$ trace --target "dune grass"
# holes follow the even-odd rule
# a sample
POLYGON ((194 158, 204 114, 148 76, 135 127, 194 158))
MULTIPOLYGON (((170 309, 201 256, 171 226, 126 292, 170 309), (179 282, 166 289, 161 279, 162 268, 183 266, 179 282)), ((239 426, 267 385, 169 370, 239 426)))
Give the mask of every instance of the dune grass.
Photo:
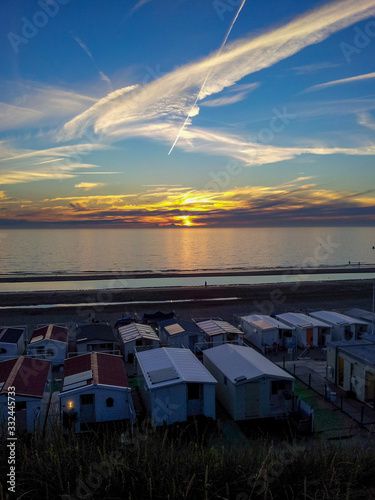
MULTIPOLYGON (((183 499, 233 499, 238 500, 259 499, 304 499, 368 500, 375 497, 375 448, 372 440, 359 446, 310 440, 276 441, 266 436, 245 441, 243 445, 229 446, 221 441, 216 423, 193 421, 188 424, 166 428, 153 429, 144 424, 131 435, 125 427, 118 426, 82 435, 64 435, 58 427, 47 435, 28 436, 19 434, 17 442, 16 495, 10 493, 9 498, 41 499, 78 498, 141 500, 154 499, 172 500, 183 499)), ((6 442, 4 437, 1 442, 1 500, 8 498, 6 475, 8 471, 6 442)))

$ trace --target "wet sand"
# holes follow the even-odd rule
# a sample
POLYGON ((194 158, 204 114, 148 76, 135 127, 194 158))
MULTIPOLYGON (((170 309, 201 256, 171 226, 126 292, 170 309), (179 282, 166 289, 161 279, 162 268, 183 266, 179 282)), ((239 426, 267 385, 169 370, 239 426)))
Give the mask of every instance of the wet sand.
POLYGON ((285 274, 321 274, 344 273, 375 273, 375 267, 372 265, 361 265, 353 263, 349 265, 329 267, 279 268, 255 269, 251 270, 241 269, 226 270, 226 271, 213 270, 199 271, 195 272, 191 271, 182 272, 168 271, 126 272, 122 273, 114 272, 91 272, 79 274, 72 274, 28 275, 23 274, 19 275, 14 274, 10 275, 0 275, 0 283, 33 282, 64 281, 108 280, 156 278, 179 278, 200 277, 204 278, 224 276, 277 276, 285 274))

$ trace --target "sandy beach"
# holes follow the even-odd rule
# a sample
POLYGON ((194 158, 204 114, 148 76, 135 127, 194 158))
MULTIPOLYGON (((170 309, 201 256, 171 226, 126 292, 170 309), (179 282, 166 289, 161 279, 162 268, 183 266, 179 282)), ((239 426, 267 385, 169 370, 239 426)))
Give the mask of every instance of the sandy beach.
POLYGON ((226 320, 233 321, 233 315, 243 315, 252 313, 269 314, 291 311, 299 311, 306 312, 323 309, 343 310, 354 307, 372 310, 372 280, 348 280, 350 281, 282 283, 278 284, 237 286, 184 287, 101 290, 80 291, 4 293, 0 293, 0 323, 6 325, 27 324, 30 332, 39 323, 82 323, 92 319, 108 321, 112 324, 120 317, 137 314, 140 319, 145 311, 160 309, 164 310, 173 309, 182 318, 218 316, 226 320))

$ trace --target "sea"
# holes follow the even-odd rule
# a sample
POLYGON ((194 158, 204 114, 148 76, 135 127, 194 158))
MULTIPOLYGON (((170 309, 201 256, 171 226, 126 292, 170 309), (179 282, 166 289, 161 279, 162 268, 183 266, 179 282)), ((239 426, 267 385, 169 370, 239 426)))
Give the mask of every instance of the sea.
MULTIPOLYGON (((229 284, 228 275, 244 271, 263 271, 313 267, 324 268, 336 267, 351 268, 361 268, 375 266, 375 227, 333 227, 217 228, 188 227, 182 228, 98 229, 12 229, 0 231, 0 276, 19 277, 28 275, 39 276, 103 274, 147 274, 150 279, 158 280, 159 286, 168 284, 165 280, 174 278, 157 278, 162 273, 190 273, 192 278, 206 272, 211 272, 228 276, 220 282, 229 284)), ((146 286, 140 278, 135 286, 146 286)), ((21 288, 16 288, 0 288, 1 292, 21 288)), ((243 282, 244 277, 238 277, 234 282, 243 282)), ((265 282, 273 282, 268 277, 265 282)), ((64 289, 68 285, 60 284, 64 289)), ((55 285, 48 285, 51 290, 55 285)))

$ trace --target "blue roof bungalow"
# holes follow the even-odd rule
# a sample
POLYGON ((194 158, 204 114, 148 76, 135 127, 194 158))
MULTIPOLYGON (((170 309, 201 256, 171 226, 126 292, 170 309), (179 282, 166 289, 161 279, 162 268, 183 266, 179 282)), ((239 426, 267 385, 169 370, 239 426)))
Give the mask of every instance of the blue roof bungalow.
POLYGON ((188 417, 202 415, 215 419, 215 390, 216 380, 189 349, 179 348, 160 348, 136 353, 140 392, 144 403, 154 426, 186 421, 188 417))

